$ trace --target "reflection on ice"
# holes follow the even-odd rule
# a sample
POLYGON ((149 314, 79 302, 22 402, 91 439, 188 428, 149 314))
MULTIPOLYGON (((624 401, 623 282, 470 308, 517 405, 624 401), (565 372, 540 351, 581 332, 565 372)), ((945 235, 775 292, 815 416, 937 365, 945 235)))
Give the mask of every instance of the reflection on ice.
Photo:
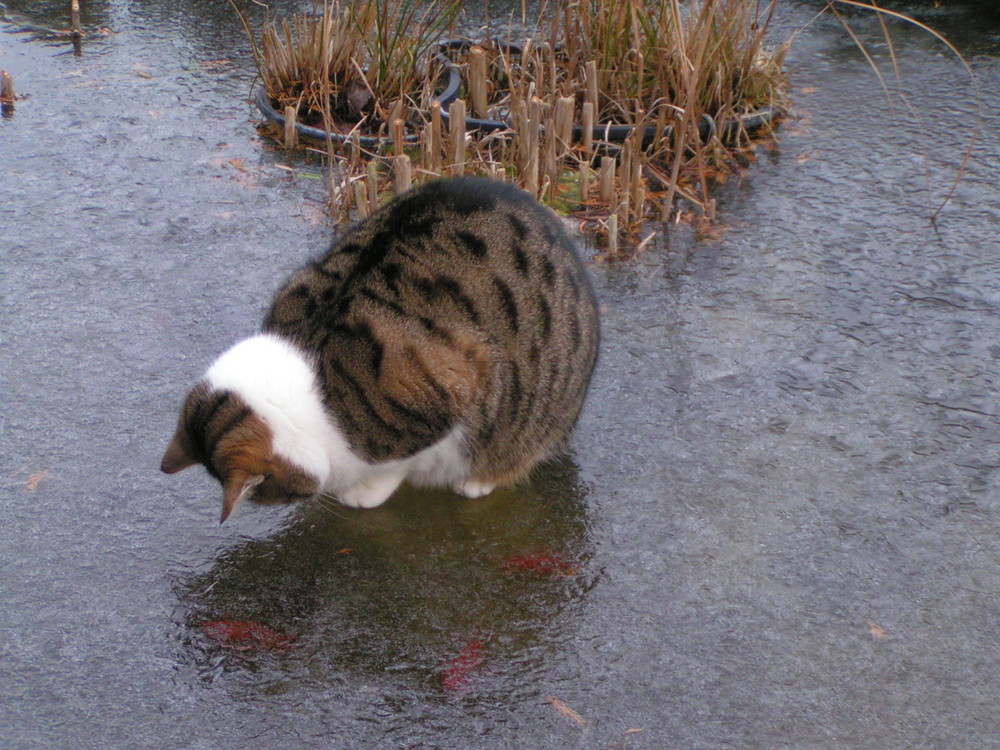
POLYGON ((432 691, 465 687, 482 663, 493 673, 488 682, 498 686, 560 650, 560 634, 597 576, 587 564, 591 554, 585 497, 569 459, 541 467, 535 480, 472 502, 449 493, 404 489, 384 507, 366 511, 311 505, 287 528, 271 538, 246 541, 223 553, 210 572, 178 582, 179 593, 188 610, 186 620, 193 657, 212 673, 219 667, 218 654, 235 640, 256 648, 231 649, 224 663, 236 670, 258 659, 277 659, 278 669, 296 677, 297 689, 308 690, 311 682, 356 677, 414 681, 432 691))

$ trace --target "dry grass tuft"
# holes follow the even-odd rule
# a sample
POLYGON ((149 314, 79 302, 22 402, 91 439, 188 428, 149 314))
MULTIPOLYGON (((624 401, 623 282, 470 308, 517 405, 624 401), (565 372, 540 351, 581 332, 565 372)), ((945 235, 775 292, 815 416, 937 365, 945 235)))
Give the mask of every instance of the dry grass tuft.
POLYGON ((259 71, 271 102, 279 112, 292 105, 299 122, 315 124, 331 132, 344 133, 360 126, 366 133, 388 135, 395 120, 402 119, 412 127, 419 122, 420 105, 434 82, 429 73, 429 53, 452 23, 458 10, 457 0, 360 0, 356 2, 325 0, 317 14, 296 14, 280 23, 272 18, 264 22, 258 60, 259 71))
POLYGON ((710 220, 715 218, 710 183, 733 170, 737 158, 747 158, 749 139, 743 117, 758 110, 779 111, 785 106, 782 64, 786 48, 769 49, 764 42, 775 0, 671 0, 581 0, 551 12, 543 8, 531 37, 488 41, 449 52, 463 74, 463 98, 440 111, 430 105, 439 71, 433 59, 439 38, 455 19, 455 0, 436 0, 418 8, 416 0, 324 0, 318 14, 265 23, 260 47, 254 49, 271 104, 304 123, 319 123, 329 133, 349 136, 343 144, 327 138, 326 151, 330 161, 331 205, 339 213, 369 214, 386 195, 438 174, 478 173, 512 181, 564 213, 575 213, 592 226, 603 226, 611 249, 635 236, 643 220, 672 218, 680 198, 710 220), (386 138, 383 146, 366 150, 352 134, 360 130, 386 138), (474 121, 488 118, 503 123, 499 128, 479 129, 474 121))
MULTIPOLYGON (((619 239, 636 240, 641 223, 650 218, 672 219, 680 197, 710 220, 715 219, 710 184, 732 172, 740 159, 749 160, 747 117, 759 111, 782 112, 787 104, 782 66, 787 47, 768 48, 765 41, 775 3, 749 0, 693 0, 682 7, 677 0, 660 3, 647 0, 583 0, 569 4, 539 21, 537 37, 493 43, 486 51, 487 65, 492 72, 487 90, 489 116, 506 121, 508 130, 479 138, 470 168, 476 171, 495 170, 500 163, 508 176, 533 195, 603 228, 612 250, 619 239)), ((473 97, 477 88, 472 53, 456 58, 463 70, 466 92, 473 97)))

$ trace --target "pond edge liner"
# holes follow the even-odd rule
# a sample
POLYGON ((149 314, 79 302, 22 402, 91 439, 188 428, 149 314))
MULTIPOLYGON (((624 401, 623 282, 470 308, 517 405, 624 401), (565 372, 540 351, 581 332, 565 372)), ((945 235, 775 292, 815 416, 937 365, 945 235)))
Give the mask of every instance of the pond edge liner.
MULTIPOLYGON (((703 114, 699 122, 699 135, 703 142, 715 134, 723 141, 736 139, 741 129, 751 133, 775 122, 777 118, 784 115, 784 109, 768 106, 751 111, 719 123, 707 113, 703 114)), ((632 133, 635 126, 616 123, 601 123, 593 127, 592 136, 594 140, 612 144, 622 144, 632 133)), ((509 121, 481 119, 466 117, 466 130, 478 130, 488 133, 511 128, 509 121)), ((439 43, 439 48, 442 52, 456 49, 462 51, 478 43, 469 40, 453 39, 439 43)), ((642 145, 647 146, 656 139, 656 125, 648 125, 643 134, 642 145)), ((457 88, 455 95, 441 103, 442 120, 450 121, 448 107, 457 96, 457 88)), ((579 142, 584 140, 583 126, 573 125, 572 141, 579 142)), ((522 45, 510 42, 503 46, 509 52, 520 53, 523 49, 522 45)), ((667 125, 663 132, 669 133, 672 127, 667 125)), ((439 54, 438 59, 446 59, 443 54, 439 54)))
MULTIPOLYGON (((718 123, 706 112, 701 117, 698 128, 701 141, 706 141, 715 133, 722 142, 734 140, 742 129, 752 133, 772 123, 785 112, 777 107, 765 107, 718 123)), ((633 133, 634 125, 611 123, 603 123, 593 127, 592 136, 595 142, 602 142, 610 144, 621 144, 633 133)), ((466 130, 480 130, 484 132, 493 132, 499 130, 512 129, 507 121, 482 120, 466 117, 466 130)), ((642 145, 647 146, 656 139, 656 125, 648 125, 643 132, 642 145)), ((574 125, 572 131, 572 141, 579 142, 584 140, 583 126, 574 125)), ((446 107, 442 105, 442 119, 449 122, 449 115, 446 107)), ((672 125, 664 128, 663 135, 669 135, 672 131, 672 125)))
MULTIPOLYGON (((443 116, 449 106, 458 96, 461 80, 457 66, 440 53, 436 58, 446 68, 441 77, 447 76, 445 88, 441 93, 435 95, 431 101, 440 103, 443 116)), ((296 131, 301 136, 324 142, 328 137, 336 143, 350 143, 354 139, 350 134, 330 133, 323 129, 296 122, 296 131)), ((255 98, 256 106, 265 118, 274 122, 280 127, 285 127, 285 116, 274 109, 267 94, 266 86, 261 85, 257 87, 255 98)), ((362 136, 357 137, 359 145, 364 148, 378 148, 381 144, 393 141, 391 136, 362 136)), ((403 143, 414 144, 419 142, 419 134, 411 133, 404 136, 403 143)))
MULTIPOLYGON (((698 128, 701 141, 707 141, 714 133, 721 141, 732 140, 743 130, 751 133, 773 123, 785 113, 781 108, 767 106, 719 123, 705 112, 700 119, 698 128)), ((436 60, 444 66, 447 79, 444 90, 431 100, 440 104, 442 120, 450 123, 449 106, 457 99, 461 83, 461 77, 457 65, 441 53, 447 50, 467 48, 475 43, 465 40, 454 39, 441 42, 436 60)), ((604 123, 593 126, 592 138, 597 141, 612 144, 621 144, 633 133, 634 126, 626 124, 604 123)), ((296 122, 298 135, 324 142, 328 138, 337 143, 351 143, 352 136, 339 133, 328 133, 326 130, 296 122)), ((265 117, 281 127, 285 125, 285 117, 273 108, 266 91, 266 86, 258 86, 255 98, 256 106, 265 117)), ((471 118, 466 117, 466 129, 487 132, 512 129, 507 121, 471 118)), ((392 140, 391 136, 359 136, 359 146, 366 148, 377 148, 382 144, 392 140)), ((648 125, 644 131, 642 141, 644 147, 656 139, 656 125, 648 125)), ((583 127, 575 124, 572 131, 573 141, 583 141, 583 127)), ((403 142, 409 144, 419 143, 419 134, 411 133, 404 136, 403 142)), ((506 49, 521 51, 521 45, 510 43, 506 49)), ((670 133, 672 126, 666 126, 663 133, 670 133)))

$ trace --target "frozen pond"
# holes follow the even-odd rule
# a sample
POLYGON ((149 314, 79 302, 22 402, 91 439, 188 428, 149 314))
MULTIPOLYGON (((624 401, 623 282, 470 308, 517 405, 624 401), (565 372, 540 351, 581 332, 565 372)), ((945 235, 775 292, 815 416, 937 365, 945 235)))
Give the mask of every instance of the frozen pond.
MULTIPOLYGON (((964 179, 932 228, 927 217, 953 181, 974 122, 974 93, 963 68, 926 34, 892 23, 904 101, 888 104, 868 65, 833 18, 821 19, 799 34, 789 60, 797 118, 783 124, 780 144, 717 194, 724 230, 704 242, 677 226, 631 264, 590 263, 605 313, 602 357, 570 458, 547 468, 529 485, 478 501, 407 489, 376 511, 244 508, 220 528, 217 485, 201 471, 166 477, 157 470, 184 392, 217 353, 255 328, 284 275, 329 242, 322 181, 256 135, 250 105, 251 64, 242 31, 224 2, 84 2, 84 25, 104 31, 85 40, 82 57, 38 31, 65 24, 63 2, 0 0, 0 63, 26 97, 0 126, 0 712, 4 748, 918 748, 995 746, 1000 736, 1000 146, 1000 18, 992 3, 894 3, 954 37, 980 76, 984 126, 964 179), (240 642, 239 621, 262 626, 240 642)), ((822 3, 782 2, 776 29, 783 35, 805 25, 822 3)), ((895 86, 877 22, 859 15, 857 26, 895 86)))

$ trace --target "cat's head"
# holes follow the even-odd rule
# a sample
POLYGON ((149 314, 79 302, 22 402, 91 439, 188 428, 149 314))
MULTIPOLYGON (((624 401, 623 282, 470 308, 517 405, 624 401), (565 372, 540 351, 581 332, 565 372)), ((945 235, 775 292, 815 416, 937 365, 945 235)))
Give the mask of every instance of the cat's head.
POLYGON ((221 483, 223 488, 222 523, 228 518, 238 503, 244 500, 265 504, 286 503, 310 497, 320 490, 320 480, 305 470, 275 453, 273 435, 265 420, 238 395, 228 390, 213 389, 207 381, 201 381, 189 393, 182 408, 177 429, 162 458, 161 471, 174 473, 200 463, 221 483))

